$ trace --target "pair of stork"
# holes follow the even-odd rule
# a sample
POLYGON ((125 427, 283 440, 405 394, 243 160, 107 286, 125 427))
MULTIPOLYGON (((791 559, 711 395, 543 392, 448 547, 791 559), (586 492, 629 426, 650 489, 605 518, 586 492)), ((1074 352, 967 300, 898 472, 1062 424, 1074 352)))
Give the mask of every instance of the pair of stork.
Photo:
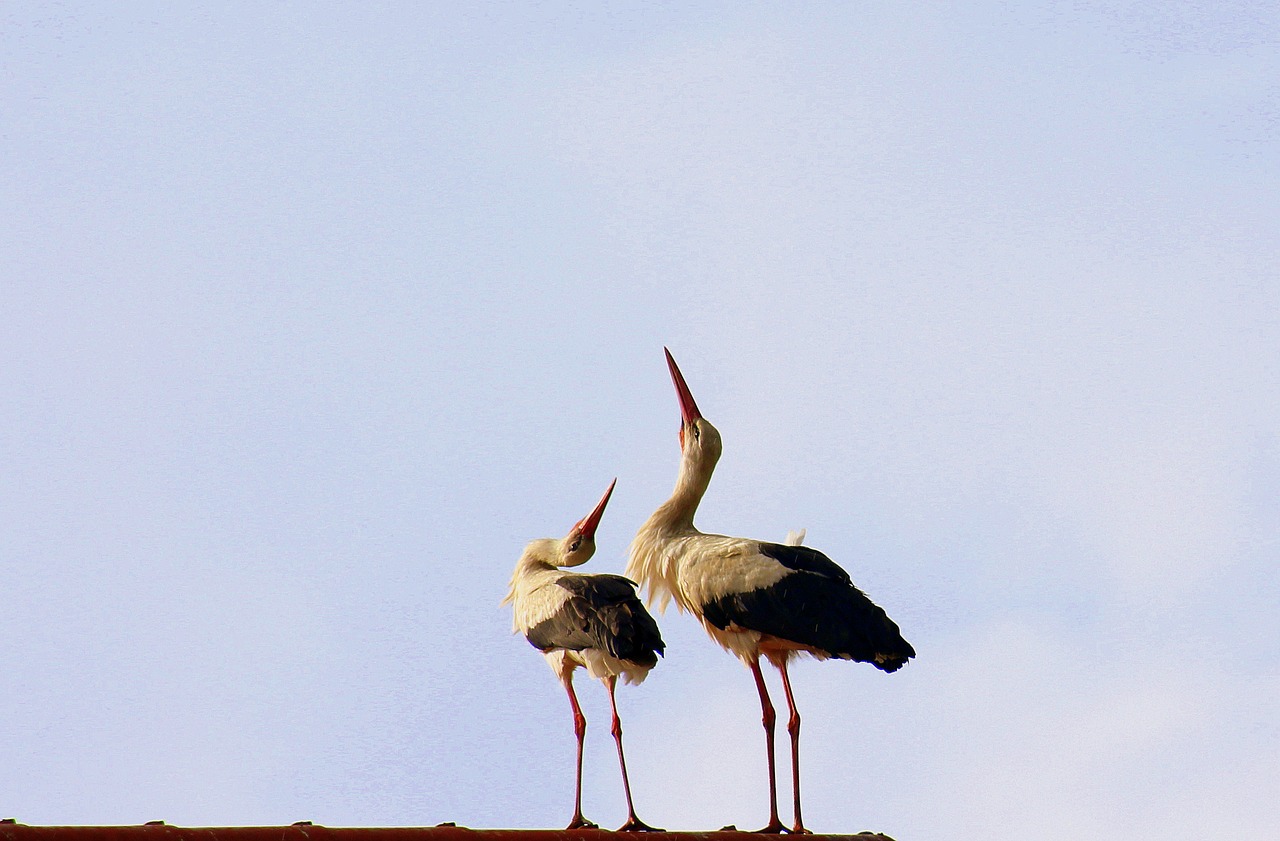
POLYGON ((545 657, 569 694, 577 743, 575 806, 569 829, 596 827, 583 816, 581 806, 582 757, 586 722, 572 686, 573 672, 581 666, 607 686, 613 714, 611 732, 616 741, 629 818, 619 831, 653 831, 635 815, 627 773, 615 693, 618 678, 641 684, 665 648, 656 623, 637 597, 637 582, 646 588, 648 601, 664 609, 673 598, 679 610, 695 615, 715 642, 740 659, 753 673, 762 708, 769 782, 769 822, 760 832, 806 833, 801 814, 798 744, 800 723, 787 671, 789 661, 799 654, 867 662, 888 673, 899 669, 916 653, 887 614, 854 586, 846 572, 822 553, 789 539, 788 545, 702 533, 692 523, 722 450, 721 435, 701 414, 669 350, 665 354, 681 408, 681 458, 675 491, 638 530, 630 548, 626 577, 604 574, 586 575, 563 570, 585 563, 595 551, 594 536, 617 479, 591 512, 562 539, 539 539, 529 543, 514 571, 507 600, 514 605, 514 625, 545 657), (786 829, 778 817, 774 741, 775 713, 760 670, 761 657, 780 671, 790 715, 787 724, 791 745, 794 823, 786 829))

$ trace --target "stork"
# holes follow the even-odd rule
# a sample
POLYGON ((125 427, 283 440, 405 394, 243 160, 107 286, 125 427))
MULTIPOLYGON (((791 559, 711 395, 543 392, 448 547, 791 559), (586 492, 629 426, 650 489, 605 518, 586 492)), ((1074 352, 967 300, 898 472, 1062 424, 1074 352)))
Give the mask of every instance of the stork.
POLYGON ((680 431, 681 459, 674 493, 640 528, 631 545, 626 574, 646 588, 648 601, 663 610, 673 599, 679 611, 693 613, 713 640, 740 659, 752 672, 761 703, 766 742, 770 804, 768 825, 760 831, 776 833, 785 829, 778 816, 774 740, 775 713, 759 666, 762 656, 779 670, 790 714, 787 725, 791 741, 794 823, 790 832, 805 833, 801 812, 799 754, 800 721, 788 674, 788 663, 799 654, 866 662, 886 672, 896 671, 916 653, 884 611, 853 585, 848 573, 821 552, 799 545, 799 537, 789 540, 790 545, 703 533, 692 522, 722 451, 721 433, 702 416, 671 353, 665 353, 683 416, 680 431))
POLYGON ((631 684, 641 684, 665 649, 656 623, 636 595, 636 583, 619 575, 572 573, 560 568, 578 566, 589 560, 595 552, 594 534, 616 483, 616 478, 590 514, 575 524, 565 538, 532 540, 526 547, 512 575, 509 592, 502 604, 513 603, 513 630, 524 634, 529 643, 541 652, 567 692, 572 710, 577 746, 574 816, 566 829, 597 828, 581 814, 583 751, 586 721, 573 688, 573 672, 583 666, 593 678, 601 680, 608 690, 612 711, 612 734, 616 742, 629 820, 618 831, 658 831, 640 821, 634 810, 623 749, 622 732, 615 694, 618 677, 631 684))

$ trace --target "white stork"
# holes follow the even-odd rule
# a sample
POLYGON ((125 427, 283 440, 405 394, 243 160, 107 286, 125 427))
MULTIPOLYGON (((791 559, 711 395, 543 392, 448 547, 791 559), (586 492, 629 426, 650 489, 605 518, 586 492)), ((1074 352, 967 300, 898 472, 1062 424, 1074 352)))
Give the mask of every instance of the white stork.
POLYGON ((722 451, 721 434, 700 413, 686 383, 669 351, 665 352, 681 408, 681 458, 675 490, 639 530, 630 547, 627 575, 646 587, 648 600, 664 609, 673 598, 680 611, 695 615, 713 639, 752 670, 761 703, 766 737, 771 817, 762 832, 785 831, 778 817, 774 744, 775 714, 759 667, 762 656, 779 669, 790 713, 787 728, 791 738, 794 822, 791 832, 805 833, 801 815, 798 748, 800 721, 789 681, 788 662, 798 654, 867 662, 888 673, 899 669, 916 653, 887 614, 854 586, 846 572, 822 553, 807 547, 701 533, 692 522, 722 451))
POLYGON ((540 539, 529 542, 515 568, 504 603, 513 602, 513 630, 524 634, 528 641, 541 652, 566 689, 572 709, 577 742, 575 812, 567 829, 592 828, 598 826, 584 818, 581 807, 583 748, 586 722, 572 685, 573 673, 580 665, 607 687, 613 712, 611 732, 616 742, 629 818, 619 831, 658 831, 638 820, 633 806, 622 743, 622 731, 614 692, 619 675, 631 684, 642 684, 665 647, 655 622, 636 595, 636 583, 622 576, 605 574, 579 574, 559 569, 581 565, 591 558, 595 550, 594 535, 614 487, 616 478, 591 513, 576 524, 564 539, 540 539))

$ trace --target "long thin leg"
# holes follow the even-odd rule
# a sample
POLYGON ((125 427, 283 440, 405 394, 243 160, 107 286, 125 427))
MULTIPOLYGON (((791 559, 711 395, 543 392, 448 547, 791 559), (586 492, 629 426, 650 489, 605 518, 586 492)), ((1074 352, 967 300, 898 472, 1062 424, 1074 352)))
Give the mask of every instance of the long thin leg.
POLYGON ((759 664, 758 654, 748 663, 754 676, 762 707, 762 721, 766 734, 766 746, 770 800, 770 816, 768 825, 757 832, 764 833, 781 833, 785 828, 778 817, 774 740, 775 710, 769 698, 759 664))
POLYGON ((788 675, 786 657, 774 662, 781 673, 784 689, 790 712, 787 728, 791 738, 792 758, 794 825, 790 832, 797 834, 808 834, 802 823, 801 811, 799 754, 798 750, 801 719, 795 703, 788 675))
POLYGON ((617 831, 634 831, 639 832, 664 831, 644 824, 637 816, 634 809, 623 749, 621 724, 617 709, 615 692, 617 676, 609 676, 606 681, 612 709, 612 721, 611 732, 614 737, 617 747, 628 811, 628 821, 617 831))
POLYGON ((562 674, 562 680, 567 692, 573 712, 574 728, 577 744, 575 796, 575 806, 574 815, 567 829, 596 828, 598 825, 588 820, 583 816, 581 808, 583 754, 586 727, 586 719, 581 710, 572 685, 572 669, 562 674))

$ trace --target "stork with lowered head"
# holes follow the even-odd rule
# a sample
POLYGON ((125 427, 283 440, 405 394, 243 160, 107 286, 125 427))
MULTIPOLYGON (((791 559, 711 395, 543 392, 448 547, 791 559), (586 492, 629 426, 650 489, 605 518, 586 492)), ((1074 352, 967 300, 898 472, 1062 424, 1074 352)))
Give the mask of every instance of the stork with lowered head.
POLYGON ((516 566, 504 602, 513 604, 513 630, 523 634, 533 647, 540 650, 569 695, 577 743, 574 815, 567 829, 592 828, 598 826, 584 818, 581 806, 583 754, 586 721, 573 687, 573 672, 580 667, 607 686, 612 710, 611 732, 616 743, 629 819, 618 831, 656 831, 638 819, 633 804, 623 748, 622 731, 615 694, 618 677, 631 684, 641 684, 665 649, 656 623, 636 596, 636 583, 619 575, 578 573, 565 570, 583 564, 594 555, 596 531, 616 483, 616 478, 592 511, 560 539, 545 538, 529 542, 516 566))

